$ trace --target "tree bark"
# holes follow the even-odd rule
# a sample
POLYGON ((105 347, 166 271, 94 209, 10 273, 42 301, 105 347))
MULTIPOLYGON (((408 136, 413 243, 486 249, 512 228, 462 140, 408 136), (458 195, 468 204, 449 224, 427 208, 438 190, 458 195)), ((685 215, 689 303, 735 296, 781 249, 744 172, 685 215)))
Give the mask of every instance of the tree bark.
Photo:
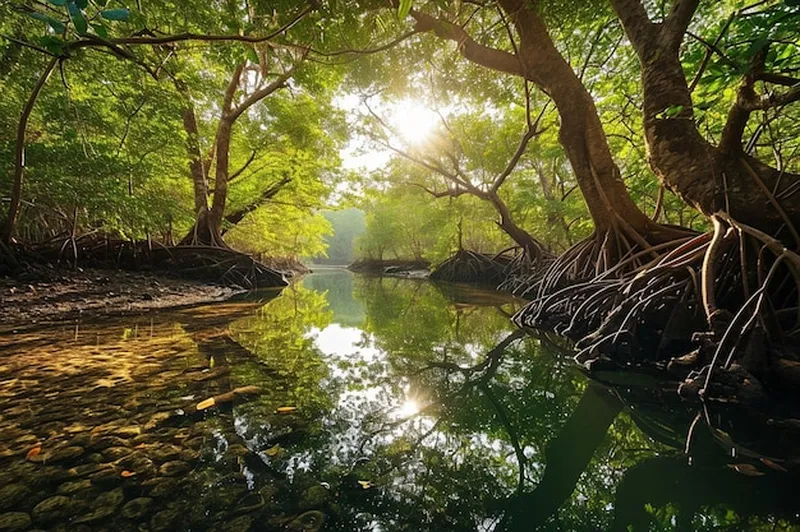
POLYGON ((28 121, 39 94, 58 63, 59 59, 55 56, 49 62, 37 81, 23 109, 18 123, 16 137, 14 174, 8 214, 0 232, 0 240, 6 244, 11 243, 20 211, 22 192, 22 184, 26 162, 26 134, 28 121))
POLYGON ((790 184, 798 180, 800 176, 776 170, 744 152, 742 145, 742 137, 751 111, 770 103, 760 100, 752 89, 753 71, 747 74, 741 85, 736 102, 731 107, 721 142, 716 146, 703 138, 696 126, 691 95, 679 56, 680 44, 699 0, 677 0, 664 23, 652 23, 639 0, 612 0, 612 4, 639 58, 644 92, 643 120, 651 166, 665 186, 688 203, 707 215, 723 210, 744 223, 772 233, 784 225, 791 231, 800 224, 800 201, 779 203, 776 197, 780 195, 780 183, 790 184), (666 109, 674 110, 669 115, 665 114, 666 109))
POLYGON ((577 75, 555 47, 544 24, 532 5, 525 0, 499 0, 500 5, 514 24, 520 39, 517 55, 489 48, 477 43, 461 28, 414 10, 411 13, 420 31, 433 31, 437 36, 458 42, 460 53, 468 60, 495 70, 520 76, 532 82, 552 98, 558 110, 561 121, 559 139, 565 150, 599 235, 619 229, 640 244, 647 245, 670 240, 684 233, 655 223, 640 210, 630 197, 612 156, 593 99, 577 75))

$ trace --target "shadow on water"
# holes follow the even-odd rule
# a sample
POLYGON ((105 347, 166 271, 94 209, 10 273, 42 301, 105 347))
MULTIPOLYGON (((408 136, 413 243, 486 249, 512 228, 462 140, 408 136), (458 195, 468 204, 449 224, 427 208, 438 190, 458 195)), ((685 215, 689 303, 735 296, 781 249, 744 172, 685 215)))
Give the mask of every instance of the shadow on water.
POLYGON ((0 530, 333 530, 642 530, 793 529, 799 523, 794 466, 798 430, 790 424, 767 425, 756 414, 717 407, 704 409, 674 401, 674 384, 635 374, 600 374, 599 382, 587 380, 563 352, 546 339, 520 335, 507 320, 520 303, 496 293, 422 281, 356 276, 342 270, 325 270, 277 294, 256 294, 240 301, 87 324, 66 324, 0 335, 0 530))

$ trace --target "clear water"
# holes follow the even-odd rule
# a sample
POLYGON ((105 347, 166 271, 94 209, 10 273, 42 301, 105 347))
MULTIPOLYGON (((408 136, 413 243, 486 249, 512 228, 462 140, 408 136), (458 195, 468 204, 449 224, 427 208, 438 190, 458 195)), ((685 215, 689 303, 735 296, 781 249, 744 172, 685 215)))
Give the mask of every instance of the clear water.
POLYGON ((565 530, 790 530, 800 523, 796 477, 790 473, 797 429, 766 430, 751 419, 675 402, 672 384, 644 375, 599 375, 608 385, 588 381, 555 339, 526 337, 518 340, 508 318, 520 303, 500 294, 419 281, 355 276, 339 269, 318 272, 282 292, 187 310, 77 324, 70 323, 0 332, 0 530, 328 530, 332 531, 565 530))

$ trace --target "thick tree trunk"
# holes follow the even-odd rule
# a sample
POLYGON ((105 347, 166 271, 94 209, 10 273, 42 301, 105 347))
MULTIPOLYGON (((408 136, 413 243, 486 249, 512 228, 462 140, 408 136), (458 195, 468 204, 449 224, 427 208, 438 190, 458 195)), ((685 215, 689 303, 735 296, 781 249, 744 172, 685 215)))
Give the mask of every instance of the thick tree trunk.
POLYGON ((229 171, 229 159, 231 138, 233 122, 227 115, 223 115, 220 121, 217 134, 217 141, 214 192, 211 210, 208 217, 211 230, 217 235, 221 235, 222 225, 227 199, 227 195, 229 171))
POLYGON ((187 151, 189 158, 189 164, 190 174, 192 178, 194 195, 195 212, 199 219, 203 212, 208 210, 208 175, 200 144, 199 130, 196 117, 194 106, 191 101, 188 91, 183 87, 181 91, 185 100, 185 104, 182 113, 184 129, 187 135, 187 151))
POLYGON ((790 227, 800 225, 800 201, 780 203, 781 182, 788 185, 797 181, 800 176, 781 172, 744 153, 742 138, 755 96, 751 88, 752 80, 745 77, 736 103, 732 106, 721 142, 715 146, 702 137, 695 124, 691 94, 679 57, 679 47, 686 29, 697 6, 697 0, 680 0, 675 2, 671 14, 664 23, 656 24, 651 22, 639 0, 611 0, 640 60, 644 93, 644 125, 651 166, 666 187, 706 215, 723 210, 739 221, 772 233, 783 225, 790 227))
POLYGON ((619 227, 626 233, 638 233, 647 243, 651 244, 669 240, 677 236, 675 231, 655 223, 640 210, 628 193, 618 168, 614 161, 593 99, 577 75, 555 47, 544 24, 533 7, 523 0, 501 0, 500 4, 513 21, 520 37, 519 54, 524 76, 532 81, 552 98, 558 110, 561 121, 560 138, 599 234, 619 227))

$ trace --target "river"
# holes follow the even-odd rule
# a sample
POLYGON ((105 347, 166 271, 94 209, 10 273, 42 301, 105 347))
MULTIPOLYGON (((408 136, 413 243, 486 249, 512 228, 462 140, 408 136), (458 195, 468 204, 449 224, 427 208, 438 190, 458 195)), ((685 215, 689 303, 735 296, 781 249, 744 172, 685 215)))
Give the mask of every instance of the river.
POLYGON ((429 531, 572 530, 792 530, 800 524, 797 484, 777 459, 742 452, 724 418, 673 399, 671 384, 644 374, 604 375, 613 385, 587 380, 558 338, 519 335, 508 318, 522 303, 502 294, 417 280, 357 276, 343 270, 320 270, 280 293, 261 293, 220 304, 90 322, 24 327, 0 335, 0 530, 231 530, 429 531))

